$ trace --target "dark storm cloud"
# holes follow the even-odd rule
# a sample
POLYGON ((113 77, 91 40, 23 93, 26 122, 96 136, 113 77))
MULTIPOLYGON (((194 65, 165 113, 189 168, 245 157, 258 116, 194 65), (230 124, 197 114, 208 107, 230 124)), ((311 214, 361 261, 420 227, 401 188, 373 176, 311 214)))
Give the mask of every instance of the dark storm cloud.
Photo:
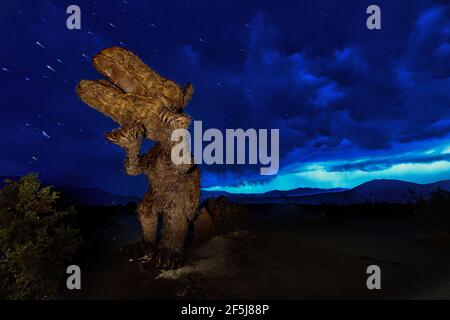
MULTIPOLYGON (((352 147, 363 150, 389 149, 398 142, 407 142, 445 136, 450 132, 447 120, 450 116, 449 99, 450 88, 448 80, 450 60, 447 54, 449 35, 448 7, 437 5, 411 15, 417 18, 410 23, 410 29, 394 41, 401 47, 383 43, 379 38, 374 40, 368 33, 366 39, 342 41, 342 46, 331 46, 331 50, 323 50, 318 54, 312 54, 306 49, 285 53, 277 46, 251 46, 256 43, 281 42, 284 33, 269 24, 267 15, 259 12, 253 16, 249 36, 247 61, 239 76, 229 76, 234 85, 248 90, 243 92, 246 108, 251 114, 241 114, 241 121, 250 127, 254 124, 282 129, 282 155, 286 166, 300 159, 287 156, 294 150, 303 149, 302 158, 307 159, 308 146, 325 151, 352 147), (440 60, 424 58, 438 53, 440 60), (386 50, 390 45, 393 51, 386 50), (253 117, 258 113, 265 115, 253 117), (376 47, 373 42, 379 42, 376 47)), ((408 161, 430 162, 440 160, 436 156, 408 161)), ((378 164, 378 168, 391 166, 402 159, 396 159, 392 163, 378 164)))
MULTIPOLYGON (((90 57, 104 47, 114 45, 127 46, 160 73, 181 83, 191 81, 195 87, 194 99, 187 109, 194 119, 203 120, 203 128, 280 128, 282 170, 306 161, 325 161, 338 156, 350 158, 381 149, 393 152, 394 145, 449 135, 450 49, 449 6, 440 1, 420 1, 406 4, 402 1, 378 1, 382 11, 383 30, 372 32, 365 28, 365 9, 371 3, 363 1, 285 1, 246 1, 242 2, 186 1, 143 2, 133 1, 77 1, 82 11, 82 31, 68 31, 65 25, 67 1, 8 2, 2 12, 0 34, 5 45, 0 54, 1 66, 10 71, 0 71, 2 98, 0 102, 1 144, 7 146, 0 157, 0 167, 8 174, 22 174, 32 170, 40 171, 49 180, 72 184, 97 186, 119 193, 135 193, 144 191, 145 179, 126 177, 122 168, 123 152, 104 142, 103 135, 117 125, 83 104, 74 93, 75 84, 81 79, 94 79, 100 77, 90 63, 90 57), (46 139, 43 130, 51 137, 46 139)), ((259 167, 243 166, 202 166, 203 186, 233 184, 249 180, 260 180, 259 167)))

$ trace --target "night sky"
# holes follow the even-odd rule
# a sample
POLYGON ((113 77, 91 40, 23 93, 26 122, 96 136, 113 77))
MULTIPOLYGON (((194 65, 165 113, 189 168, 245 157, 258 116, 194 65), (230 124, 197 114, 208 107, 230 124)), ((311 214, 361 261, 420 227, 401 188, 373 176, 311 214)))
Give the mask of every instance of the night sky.
POLYGON ((117 194, 142 194, 146 186, 146 177, 126 177, 123 168, 124 153, 120 148, 105 141, 104 134, 118 125, 81 102, 74 91, 78 80, 101 78, 91 64, 91 57, 104 47, 119 45, 132 50, 159 73, 180 83, 191 82, 195 88, 193 99, 185 110, 196 120, 203 120, 203 128, 280 128, 280 172, 274 176, 259 176, 259 166, 201 166, 203 188, 236 192, 259 192, 300 187, 351 187, 375 178, 392 178, 424 183, 450 178, 450 6, 447 1, 326 1, 320 0, 306 1, 134 1, 45 1, 3 0, 0 11, 0 151, 0 175, 20 175, 38 171, 42 179, 51 184, 98 187, 117 194), (371 4, 380 5, 382 14, 382 30, 366 29, 366 7, 371 4), (66 9, 71 3, 81 7, 81 30, 68 30, 66 9))

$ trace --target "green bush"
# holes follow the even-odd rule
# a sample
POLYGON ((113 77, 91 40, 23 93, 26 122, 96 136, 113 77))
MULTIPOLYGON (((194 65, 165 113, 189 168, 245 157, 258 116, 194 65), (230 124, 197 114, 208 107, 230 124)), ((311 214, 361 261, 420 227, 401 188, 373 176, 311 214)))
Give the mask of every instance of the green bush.
POLYGON ((73 257, 80 243, 79 230, 71 226, 75 213, 74 209, 61 204, 58 200, 59 194, 48 187, 42 187, 36 173, 23 176, 19 181, 5 181, 6 185, 0 192, 0 297, 10 299, 39 299, 51 296, 56 292, 64 276, 68 263, 73 257))
POLYGON ((207 199, 204 204, 204 206, 210 213, 216 225, 219 226, 221 233, 228 233, 239 230, 244 229, 248 227, 249 211, 244 205, 231 202, 224 196, 219 196, 221 197, 207 199))

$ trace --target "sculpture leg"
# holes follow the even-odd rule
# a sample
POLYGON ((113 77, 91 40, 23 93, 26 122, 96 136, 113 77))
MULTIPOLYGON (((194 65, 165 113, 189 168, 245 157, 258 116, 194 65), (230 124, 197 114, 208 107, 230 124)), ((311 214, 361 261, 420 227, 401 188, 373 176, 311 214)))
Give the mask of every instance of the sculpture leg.
POLYGON ((179 202, 174 204, 170 211, 164 213, 163 220, 163 225, 161 239, 158 245, 158 252, 155 258, 154 263, 155 267, 160 268, 176 268, 181 266, 183 261, 184 255, 183 248, 185 241, 190 221, 187 217, 185 209, 187 209, 185 204, 178 201, 179 202))
POLYGON ((156 246, 157 237, 158 215, 157 209, 154 203, 153 195, 151 189, 145 193, 143 200, 140 203, 137 209, 138 216, 141 228, 141 232, 143 241, 147 251, 153 251, 156 246))

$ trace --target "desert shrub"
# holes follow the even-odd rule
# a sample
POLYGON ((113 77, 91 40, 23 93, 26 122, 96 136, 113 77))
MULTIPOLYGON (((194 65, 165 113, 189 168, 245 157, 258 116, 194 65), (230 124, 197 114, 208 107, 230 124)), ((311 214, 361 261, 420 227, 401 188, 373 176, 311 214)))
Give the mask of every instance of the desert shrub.
POLYGON ((204 206, 211 214, 216 225, 219 226, 221 233, 227 233, 242 229, 245 229, 248 225, 249 213, 248 209, 244 205, 236 203, 230 202, 225 196, 219 196, 221 197, 207 199, 204 204, 204 206))
POLYGON ((0 297, 11 299, 40 299, 55 293, 62 280, 68 263, 73 257, 80 243, 79 231, 71 225, 75 210, 58 202, 59 194, 49 187, 42 187, 36 174, 30 174, 23 177, 18 181, 5 181, 6 185, 0 191, 0 297))
POLYGON ((425 232, 420 230, 415 234, 415 238, 420 242, 443 246, 450 246, 450 234, 446 232, 440 231, 429 231, 425 232))
POLYGON ((417 198, 414 213, 415 218, 422 222, 425 222, 430 224, 438 229, 446 232, 450 232, 450 192, 440 188, 436 189, 438 190, 433 191, 428 199, 421 198, 417 198))

